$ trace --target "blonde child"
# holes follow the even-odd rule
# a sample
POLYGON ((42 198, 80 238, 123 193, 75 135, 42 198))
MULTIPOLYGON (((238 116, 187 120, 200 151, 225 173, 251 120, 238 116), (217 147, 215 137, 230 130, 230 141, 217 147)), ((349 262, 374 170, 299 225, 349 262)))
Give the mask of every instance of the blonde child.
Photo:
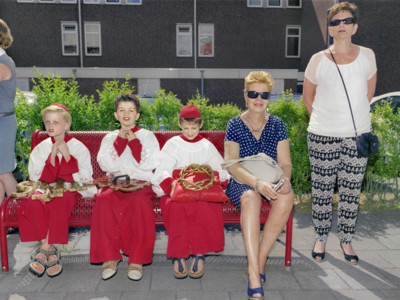
MULTIPOLYGON (((92 169, 89 151, 83 143, 67 134, 71 125, 71 116, 68 109, 63 104, 53 104, 40 111, 48 137, 40 143, 32 150, 29 161, 29 176, 31 181, 41 181, 47 183, 53 183, 60 180, 66 182, 88 183, 92 181, 92 169)), ((68 221, 77 197, 94 195, 94 189, 80 192, 73 192, 65 191, 61 197, 52 198, 50 202, 45 202, 41 200, 33 200, 31 196, 23 199, 18 211, 18 218, 21 242, 40 241, 40 247, 36 249, 32 255, 32 260, 29 266, 29 270, 36 275, 41 276, 46 272, 50 278, 59 275, 62 270, 59 251, 53 244, 66 244, 68 240, 68 221)), ((43 194, 44 190, 37 190, 34 194, 43 194)))

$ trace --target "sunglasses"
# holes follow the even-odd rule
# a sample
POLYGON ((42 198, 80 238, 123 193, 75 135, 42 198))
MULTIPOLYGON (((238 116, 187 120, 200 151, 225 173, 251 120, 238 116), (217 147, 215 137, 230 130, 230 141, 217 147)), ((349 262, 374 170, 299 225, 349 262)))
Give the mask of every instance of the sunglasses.
POLYGON ((345 24, 353 24, 355 23, 355 19, 352 17, 347 17, 349 18, 339 19, 334 19, 330 21, 329 26, 338 26, 342 21, 345 24))
POLYGON ((265 100, 269 99, 270 93, 268 92, 260 92, 252 91, 248 91, 247 94, 248 97, 252 99, 255 99, 259 97, 257 96, 261 96, 261 98, 265 100))

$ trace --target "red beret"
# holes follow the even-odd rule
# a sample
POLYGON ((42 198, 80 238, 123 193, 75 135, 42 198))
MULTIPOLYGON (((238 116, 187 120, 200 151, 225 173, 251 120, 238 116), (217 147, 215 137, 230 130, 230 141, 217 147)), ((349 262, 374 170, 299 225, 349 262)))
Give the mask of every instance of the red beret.
POLYGON ((191 119, 197 118, 201 118, 201 114, 199 108, 192 104, 191 104, 183 107, 180 112, 180 118, 191 119))
POLYGON ((51 105, 59 107, 61 108, 67 112, 69 115, 70 113, 70 112, 66 106, 62 104, 58 103, 55 103, 51 105))

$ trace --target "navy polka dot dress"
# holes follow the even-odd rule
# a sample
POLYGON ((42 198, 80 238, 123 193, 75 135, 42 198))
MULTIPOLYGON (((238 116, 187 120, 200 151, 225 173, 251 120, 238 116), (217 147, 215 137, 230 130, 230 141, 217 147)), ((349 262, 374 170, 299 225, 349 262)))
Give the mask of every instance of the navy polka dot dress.
MULTIPOLYGON (((270 115, 267 123, 263 130, 260 139, 258 140, 254 137, 250 130, 239 116, 232 118, 228 123, 226 131, 225 141, 231 141, 239 144, 240 150, 240 157, 244 157, 258 154, 258 153, 262 152, 277 160, 277 148, 278 142, 288 139, 288 137, 285 124, 279 117, 270 115)), ((239 183, 232 178, 231 177, 226 192, 227 196, 231 199, 235 206, 240 210, 240 198, 244 192, 253 188, 247 185, 239 183)))

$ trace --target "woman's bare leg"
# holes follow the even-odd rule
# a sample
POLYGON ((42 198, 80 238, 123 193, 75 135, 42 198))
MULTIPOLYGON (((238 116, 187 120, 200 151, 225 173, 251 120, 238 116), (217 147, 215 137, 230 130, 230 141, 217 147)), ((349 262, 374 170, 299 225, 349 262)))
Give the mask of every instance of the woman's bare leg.
POLYGON ((250 288, 255 288, 260 287, 259 266, 259 261, 258 263, 259 255, 260 231, 260 214, 262 203, 262 201, 258 193, 249 190, 242 195, 241 200, 241 229, 247 257, 248 263, 249 284, 250 288))
POLYGON ((278 199, 270 202, 271 204, 271 209, 270 211, 264 227, 264 230, 260 244, 258 263, 259 261, 258 272, 264 274, 265 265, 269 253, 278 237, 282 231, 287 221, 293 206, 294 196, 292 191, 287 194, 278 194, 278 199))

